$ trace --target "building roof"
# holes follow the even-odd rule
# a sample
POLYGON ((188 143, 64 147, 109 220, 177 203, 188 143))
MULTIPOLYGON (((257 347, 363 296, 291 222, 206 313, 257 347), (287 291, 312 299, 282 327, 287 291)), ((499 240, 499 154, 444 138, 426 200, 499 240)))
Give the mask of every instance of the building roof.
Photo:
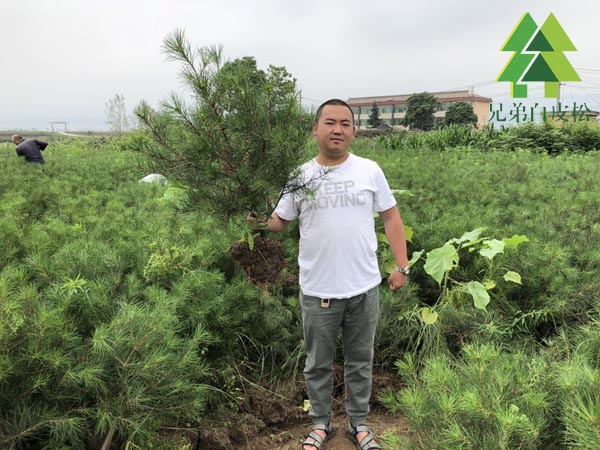
MULTIPOLYGON (((371 106, 375 102, 379 106, 405 104, 410 96, 415 94, 402 94, 400 95, 388 95, 382 96, 360 97, 348 98, 347 103, 351 106, 371 106)), ((467 90, 460 91, 454 91, 432 92, 430 94, 434 95, 439 102, 457 102, 461 101, 468 102, 484 102, 491 103, 493 99, 484 97, 467 90)))

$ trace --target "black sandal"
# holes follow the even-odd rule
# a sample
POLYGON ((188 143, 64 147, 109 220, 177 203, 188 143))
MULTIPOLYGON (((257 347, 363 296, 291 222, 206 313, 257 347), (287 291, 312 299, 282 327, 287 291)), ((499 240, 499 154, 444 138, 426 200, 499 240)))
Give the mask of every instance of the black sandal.
POLYGON ((353 426, 350 422, 347 433, 349 437, 356 445, 359 450, 380 450, 382 449, 378 444, 374 442, 375 438, 374 437, 373 432, 367 425, 363 425, 353 426), (362 432, 367 432, 368 434, 359 442, 357 438, 358 434, 362 432))
POLYGON ((310 450, 305 447, 308 446, 313 446, 316 450, 320 450, 324 448, 324 444, 329 440, 335 435, 335 429, 330 426, 330 424, 317 424, 312 427, 311 431, 307 437, 304 441, 301 446, 302 450, 310 450), (326 435, 324 440, 315 430, 320 430, 325 431, 326 435))

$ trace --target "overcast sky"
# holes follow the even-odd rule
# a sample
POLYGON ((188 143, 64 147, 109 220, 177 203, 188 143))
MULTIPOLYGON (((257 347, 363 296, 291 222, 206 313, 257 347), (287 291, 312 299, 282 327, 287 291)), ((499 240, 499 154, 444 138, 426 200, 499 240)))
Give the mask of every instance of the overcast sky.
MULTIPOLYGON (((298 81, 305 104, 314 105, 334 96, 344 99, 351 97, 441 91, 474 86, 475 92, 499 101, 508 99, 508 84, 494 81, 510 56, 499 49, 523 14, 528 11, 540 26, 552 11, 578 50, 565 54, 583 79, 583 83, 568 83, 562 93, 564 102, 584 99, 590 109, 600 110, 600 1, 596 0, 319 0, 88 0, 0 0, 3 21, 0 32, 3 63, 0 72, 0 129, 49 129, 51 121, 67 121, 70 129, 106 129, 105 103, 116 94, 123 94, 129 111, 143 99, 156 106, 171 91, 182 91, 177 75, 180 65, 166 60, 161 51, 162 40, 175 29, 184 29, 195 46, 222 44, 229 60, 244 56, 254 56, 260 68, 267 68, 269 64, 286 67, 298 81)), ((530 90, 530 98, 536 93, 543 98, 541 89, 530 90)))

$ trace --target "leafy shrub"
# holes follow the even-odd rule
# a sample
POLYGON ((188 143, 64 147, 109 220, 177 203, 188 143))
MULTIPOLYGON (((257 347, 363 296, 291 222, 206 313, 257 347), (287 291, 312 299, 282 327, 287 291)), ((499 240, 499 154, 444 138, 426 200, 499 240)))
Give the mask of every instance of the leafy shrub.
POLYGON ((561 129, 565 134, 570 144, 569 146, 570 150, 584 152, 591 151, 600 151, 600 125, 593 126, 584 122, 576 122, 564 125, 563 125, 561 129))

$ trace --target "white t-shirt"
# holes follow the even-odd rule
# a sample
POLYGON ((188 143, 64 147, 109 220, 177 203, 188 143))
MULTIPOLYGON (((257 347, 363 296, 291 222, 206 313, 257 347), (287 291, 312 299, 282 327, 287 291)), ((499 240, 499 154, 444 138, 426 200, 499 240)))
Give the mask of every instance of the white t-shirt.
POLYGON ((283 195, 274 212, 281 218, 290 221, 298 218, 300 222, 300 247, 299 252, 300 286, 304 294, 321 298, 346 298, 358 295, 380 284, 381 280, 376 253, 377 241, 374 225, 374 212, 385 211, 397 204, 381 169, 375 162, 349 153, 348 159, 337 167, 322 167, 314 159, 301 166, 304 183, 308 183, 311 193, 295 192, 283 195))

